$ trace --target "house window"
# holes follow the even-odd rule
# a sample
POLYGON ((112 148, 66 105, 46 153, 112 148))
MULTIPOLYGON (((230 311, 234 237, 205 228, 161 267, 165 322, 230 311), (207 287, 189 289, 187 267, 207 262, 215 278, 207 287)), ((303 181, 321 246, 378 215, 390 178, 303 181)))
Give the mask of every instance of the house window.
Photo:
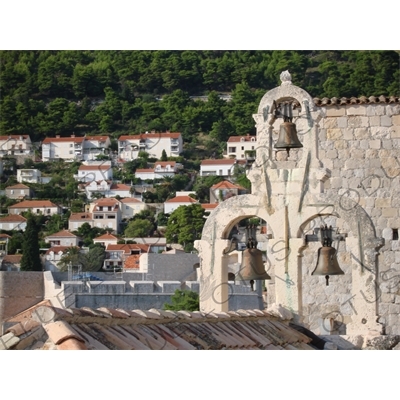
POLYGON ((73 144, 70 144, 69 147, 73 147, 73 144))
POLYGON ((244 150, 244 146, 243 147, 242 145, 241 150, 244 150))
POLYGON ((398 230, 399 229, 393 229, 392 232, 393 233, 392 238, 393 240, 397 240, 399 239, 398 230))
POLYGON ((11 190, 11 194, 14 194, 14 190, 12 188, 11 190))
POLYGON ((36 213, 40 213, 40 209, 36 209, 36 213))

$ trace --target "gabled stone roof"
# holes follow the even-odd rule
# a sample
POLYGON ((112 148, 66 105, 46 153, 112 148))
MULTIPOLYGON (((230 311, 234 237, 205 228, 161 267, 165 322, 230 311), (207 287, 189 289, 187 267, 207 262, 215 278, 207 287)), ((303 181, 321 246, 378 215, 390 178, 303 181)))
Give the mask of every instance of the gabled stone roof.
POLYGON ((297 349, 312 350, 310 338, 292 328, 285 322, 261 310, 242 310, 223 313, 210 313, 181 311, 177 312, 152 309, 148 311, 113 309, 103 307, 96 309, 86 307, 78 309, 60 309, 40 303, 24 314, 24 319, 19 322, 18 318, 14 318, 15 324, 8 327, 0 338, 0 344, 5 349, 104 350, 243 350, 247 349, 264 350, 288 350, 297 349))

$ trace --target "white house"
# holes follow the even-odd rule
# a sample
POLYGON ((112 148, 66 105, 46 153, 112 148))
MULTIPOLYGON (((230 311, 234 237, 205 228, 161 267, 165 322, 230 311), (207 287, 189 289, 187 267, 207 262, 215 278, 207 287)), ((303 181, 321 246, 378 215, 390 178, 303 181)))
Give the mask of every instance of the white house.
POLYGON ((180 206, 183 205, 187 206, 188 205, 199 203, 198 201, 189 196, 177 196, 164 202, 164 213, 166 214, 170 214, 180 206))
POLYGON ((42 172, 37 169, 17 169, 17 181, 20 183, 26 182, 29 183, 40 183, 42 182, 41 177, 41 173, 42 172))
POLYGON ((98 193, 106 197, 110 190, 111 185, 113 181, 107 181, 105 180, 95 181, 94 180, 89 182, 79 185, 80 188, 84 190, 88 199, 92 199, 92 197, 94 193, 98 193))
POLYGON ((109 233, 106 233, 106 234, 99 236, 93 239, 93 241, 96 245, 98 243, 102 245, 106 248, 107 248, 107 246, 111 244, 115 244, 116 245, 119 239, 115 236, 109 233))
POLYGON ((22 199, 25 197, 29 198, 32 197, 33 192, 31 188, 23 184, 20 183, 18 184, 6 187, 5 192, 6 197, 10 198, 11 199, 22 199))
POLYGON ((67 161, 82 160, 83 158, 83 145, 85 138, 83 137, 75 137, 75 135, 71 135, 70 137, 61 137, 58 135, 54 138, 46 137, 42 143, 42 161, 48 161, 60 159, 63 159, 67 161))
POLYGON ((26 227, 26 225, 27 219, 19 215, 15 214, 10 214, 10 215, 0 218, 0 229, 3 230, 9 231, 13 230, 17 231, 18 230, 24 231, 26 227))
POLYGON ((135 198, 129 197, 121 199, 121 204, 122 218, 130 219, 131 218, 135 215, 142 211, 146 209, 147 207, 146 203, 143 202, 135 198))
POLYGON ((63 213, 61 207, 55 204, 48 200, 25 200, 18 203, 8 207, 9 214, 20 214, 23 212, 30 211, 35 214, 52 215, 59 214, 63 213))
POLYGON ((0 137, 0 155, 27 155, 31 154, 32 150, 32 145, 31 140, 29 135, 5 135, 0 137))
POLYGON ((101 198, 90 204, 89 210, 93 216, 93 226, 105 229, 106 228, 111 228, 114 232, 119 233, 120 228, 121 216, 121 203, 117 199, 111 198, 101 198))
POLYGON ((42 258, 42 262, 44 265, 44 269, 45 271, 49 271, 58 272, 60 269, 58 265, 58 264, 61 260, 61 259, 64 254, 71 246, 52 246, 52 247, 48 249, 42 258))
POLYGON ((79 161, 84 160, 84 161, 95 160, 97 155, 106 154, 111 143, 111 142, 108 136, 92 136, 76 137, 74 134, 69 137, 61 137, 58 135, 54 138, 46 138, 42 143, 42 161, 48 161, 56 159, 63 159, 68 161, 79 160, 79 161))
POLYGON ((75 231, 81 227, 84 223, 88 223, 92 228, 94 226, 93 217, 92 213, 88 212, 81 212, 79 213, 71 213, 71 214, 68 221, 68 229, 71 231, 75 231))
POLYGON ((231 197, 249 193, 246 189, 240 186, 226 180, 218 183, 210 187, 210 203, 218 203, 222 201, 226 200, 231 197))
POLYGON ((89 164, 81 165, 78 170, 78 174, 73 176, 76 180, 83 182, 87 182, 108 180, 112 180, 113 176, 113 173, 110 160, 106 162, 93 162, 89 164))
POLYGON ((45 237, 45 242, 50 244, 52 247, 55 246, 78 246, 79 244, 80 238, 75 235, 67 230, 63 230, 45 237))
POLYGON ((123 198, 131 196, 131 186, 129 185, 124 184, 120 183, 111 183, 109 191, 104 195, 107 197, 116 197, 117 195, 123 198))
POLYGON ((248 134, 249 135, 243 136, 232 136, 228 138, 226 153, 225 157, 240 160, 246 159, 246 152, 252 152, 256 150, 257 146, 257 140, 256 136, 252 136, 248 134))
POLYGON ((178 170, 182 168, 182 164, 171 161, 167 161, 165 162, 157 162, 154 164, 154 168, 146 169, 137 169, 135 172, 135 177, 143 180, 147 180, 162 179, 165 177, 174 177, 178 170))
POLYGON ((119 137, 118 142, 118 156, 121 161, 130 161, 136 159, 140 151, 145 151, 150 154, 150 157, 161 158, 164 149, 168 157, 177 156, 183 151, 183 141, 180 133, 172 133, 168 132, 162 133, 157 133, 153 132, 151 133, 147 133, 136 135, 124 135, 119 137))
POLYGON ((210 159, 201 161, 200 170, 200 176, 221 176, 228 177, 233 174, 234 166, 236 164, 236 160, 232 159, 210 159))
POLYGON ((84 144, 83 149, 83 160, 87 161, 88 160, 95 160, 98 155, 108 154, 108 148, 110 147, 111 143, 109 136, 85 136, 84 144))

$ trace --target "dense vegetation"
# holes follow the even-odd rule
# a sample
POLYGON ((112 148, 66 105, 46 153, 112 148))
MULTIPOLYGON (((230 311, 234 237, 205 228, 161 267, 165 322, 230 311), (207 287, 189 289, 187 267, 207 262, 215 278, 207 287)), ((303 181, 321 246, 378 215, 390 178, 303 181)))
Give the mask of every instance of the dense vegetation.
POLYGON ((36 141, 56 134, 111 133, 117 136, 123 132, 137 133, 151 130, 164 131, 182 131, 185 142, 196 142, 198 132, 202 132, 218 141, 224 141, 229 135, 255 133, 252 116, 262 95, 268 90, 278 85, 280 72, 289 68, 294 83, 306 89, 312 96, 319 97, 374 95, 400 95, 399 52, 393 51, 276 51, 0 51, 0 73, 1 105, 0 133, 27 133, 36 141), (218 93, 230 93, 233 101, 227 102, 218 98, 218 93), (191 99, 192 95, 208 95, 208 102, 191 99))

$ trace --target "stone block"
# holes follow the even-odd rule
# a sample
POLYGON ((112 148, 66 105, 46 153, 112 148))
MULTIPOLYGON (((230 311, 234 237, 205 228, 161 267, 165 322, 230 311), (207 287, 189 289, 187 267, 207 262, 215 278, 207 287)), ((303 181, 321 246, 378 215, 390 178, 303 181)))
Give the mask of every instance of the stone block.
POLYGON ((384 115, 380 117, 380 122, 381 126, 388 127, 392 126, 392 117, 385 115, 384 115))
POLYGON ((366 108, 366 115, 371 116, 375 116, 375 106, 373 105, 368 105, 366 108))
MULTIPOLYGON (((384 207, 390 207, 391 205, 391 198, 377 198, 375 201, 375 207, 381 208, 384 207)), ((392 233, 390 229, 390 231, 390 236, 392 233)))
POLYGON ((340 128, 347 128, 347 121, 348 121, 347 117, 341 117, 337 118, 337 127, 340 128))
POLYGON ((375 115, 381 116, 385 115, 385 106, 381 105, 376 105, 375 108, 374 113, 375 111, 375 115))
POLYGON ((161 288, 163 293, 173 293, 177 290, 180 290, 181 288, 181 282, 177 281, 158 281, 157 283, 161 288))
POLYGON ((337 118, 325 118, 323 121, 323 126, 326 130, 327 129, 337 128, 337 118))
POLYGON ((347 148, 347 141, 343 140, 336 140, 334 143, 335 148, 338 150, 342 150, 347 148))
POLYGON ((370 148, 373 149, 380 149, 381 147, 381 140, 370 140, 369 145, 370 148))
POLYGON ((326 152, 326 157, 332 159, 336 159, 338 156, 337 150, 330 150, 326 152))
POLYGON ((370 139, 371 134, 369 129, 364 127, 360 127, 362 128, 355 128, 354 131, 354 135, 355 139, 361 140, 362 139, 370 139))
POLYGON ((344 107, 332 106, 334 107, 327 107, 326 110, 326 117, 335 117, 342 116, 346 115, 346 111, 344 107))
POLYGON ((380 125, 380 117, 378 116, 371 116, 369 119, 369 123, 371 127, 381 126, 380 125))
POLYGON ((354 138, 353 129, 344 129, 343 132, 343 138, 346 140, 353 140, 354 138))
POLYGON ((366 150, 369 148, 369 140, 363 139, 364 140, 360 140, 360 148, 366 150))
POLYGON ((327 139, 330 140, 334 140, 341 139, 343 134, 341 129, 327 129, 327 139))
POLYGON ((400 138, 400 126, 393 126, 392 128, 391 126, 390 135, 391 139, 395 139, 400 138))
POLYGON ((385 149, 390 149, 388 150, 392 149, 393 145, 393 144, 392 140, 391 140, 386 139, 382 140, 382 147, 385 149))
POLYGON ((382 210, 382 216, 385 217, 389 218, 392 217, 396 217, 400 214, 398 214, 398 209, 396 208, 385 208, 383 209, 382 210))
POLYGON ((367 111, 365 106, 361 105, 351 105, 353 106, 348 106, 346 109, 346 113, 348 116, 355 115, 367 115, 367 111))
POLYGON ((395 126, 400 126, 400 115, 393 115, 392 118, 392 124, 395 126))
POLYGON ((151 281, 130 281, 129 283, 132 288, 132 291, 135 293, 153 293, 154 291, 154 283, 151 281))
POLYGON ((387 105, 385 109, 386 113, 386 115, 391 116, 395 116, 399 117, 400 113, 400 106, 399 104, 393 105, 395 104, 389 104, 391 105, 387 105))

